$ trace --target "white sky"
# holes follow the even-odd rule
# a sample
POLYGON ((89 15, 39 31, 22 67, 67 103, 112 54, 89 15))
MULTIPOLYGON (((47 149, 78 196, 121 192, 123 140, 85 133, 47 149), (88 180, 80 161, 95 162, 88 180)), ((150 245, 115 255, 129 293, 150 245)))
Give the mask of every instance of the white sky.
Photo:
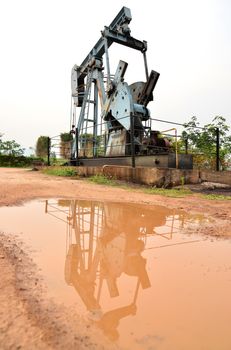
MULTIPOLYGON (((98 39, 104 26, 109 24, 123 6, 130 7, 132 14, 131 35, 139 39, 148 41, 148 50, 147 55, 149 68, 160 72, 160 77, 155 90, 155 101, 149 104, 152 117, 185 123, 191 116, 196 115, 202 124, 208 123, 216 115, 223 115, 231 124, 231 0, 119 0, 115 1, 103 0, 92 1, 52 0, 0 0, 0 132, 4 133, 5 139, 14 139, 24 147, 34 146, 38 137, 42 135, 54 136, 62 132, 69 131, 71 91, 70 84, 70 74, 73 64, 80 64, 98 39)), ((141 53, 115 45, 109 49, 113 69, 121 58, 130 64, 124 79, 131 83, 144 78, 143 62, 141 53)), ((156 128, 162 130, 169 126, 157 124, 156 128)))

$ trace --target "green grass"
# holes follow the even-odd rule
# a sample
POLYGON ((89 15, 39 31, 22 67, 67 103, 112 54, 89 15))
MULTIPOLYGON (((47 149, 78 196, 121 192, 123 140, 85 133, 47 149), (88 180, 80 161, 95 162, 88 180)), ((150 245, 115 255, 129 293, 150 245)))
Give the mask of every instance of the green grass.
POLYGON ((66 166, 68 164, 69 160, 68 159, 60 158, 62 159, 56 158, 57 159, 51 158, 50 161, 51 166, 66 166))
MULTIPOLYGON (((183 186, 180 188, 167 189, 161 188, 146 188, 139 186, 134 187, 131 185, 127 184, 117 181, 115 177, 110 178, 106 176, 101 174, 97 174, 86 179, 95 184, 111 186, 116 186, 124 189, 130 191, 140 191, 148 194, 155 195, 159 195, 169 197, 178 198, 182 198, 194 194, 191 190, 183 186)), ((77 169, 73 169, 72 167, 50 167, 43 169, 43 173, 49 175, 78 178, 78 174, 77 169)), ((215 194, 196 194, 204 199, 211 200, 231 200, 231 196, 227 196, 215 194)))
POLYGON ((231 196, 227 196, 215 194, 202 194, 202 196, 201 194, 202 198, 209 200, 231 200, 231 196))
POLYGON ((169 197, 184 197, 193 193, 188 189, 183 188, 177 189, 173 189, 153 188, 144 188, 140 186, 140 188, 138 187, 134 188, 131 186, 124 184, 125 183, 122 184, 119 182, 114 178, 108 178, 107 176, 100 174, 92 176, 87 180, 96 184, 112 186, 116 186, 130 191, 141 191, 148 194, 159 195, 161 195, 169 197))
POLYGON ((88 181, 92 182, 96 184, 107 185, 111 186, 115 186, 119 184, 115 181, 115 178, 109 178, 104 175, 100 174, 97 174, 97 175, 92 176, 88 178, 88 181))
POLYGON ((49 168, 43 169, 43 173, 49 175, 59 176, 68 177, 77 177, 78 175, 77 170, 69 167, 57 168, 51 168, 53 167, 49 168))
POLYGON ((143 190, 145 191, 143 192, 150 194, 157 195, 161 195, 169 197, 175 197, 179 198, 184 197, 188 195, 190 195, 193 193, 188 189, 181 188, 179 189, 173 189, 155 188, 148 188, 143 190))

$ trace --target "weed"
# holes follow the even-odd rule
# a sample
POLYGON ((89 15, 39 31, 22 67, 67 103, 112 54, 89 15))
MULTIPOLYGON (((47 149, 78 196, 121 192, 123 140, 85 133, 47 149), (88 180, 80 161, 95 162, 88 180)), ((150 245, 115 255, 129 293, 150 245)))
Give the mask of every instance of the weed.
POLYGON ((116 183, 115 178, 109 178, 106 176, 101 174, 97 174, 87 179, 90 181, 97 184, 100 184, 112 186, 116 186, 117 185, 117 181, 116 183))
POLYGON ((184 197, 188 195, 193 193, 188 189, 184 188, 176 189, 172 189, 152 188, 144 188, 146 189, 141 188, 135 189, 128 185, 122 184, 120 184, 117 180, 116 182, 116 178, 109 178, 106 176, 101 174, 97 174, 89 178, 88 180, 94 183, 99 184, 113 186, 117 186, 127 190, 133 190, 131 191, 140 190, 149 194, 154 194, 166 196, 171 197, 184 197))
POLYGON ((181 189, 172 189, 154 188, 149 188, 144 190, 145 193, 157 195, 161 195, 169 197, 184 197, 192 194, 191 190, 187 189, 179 188, 181 189))
POLYGON ((64 158, 58 159, 60 158, 51 158, 50 160, 50 164, 53 166, 66 166, 68 164, 69 160, 67 159, 62 159, 64 158))
POLYGON ((47 174, 48 175, 60 176, 67 177, 77 177, 78 175, 77 170, 69 167, 57 168, 52 168, 52 167, 50 168, 43 169, 43 173, 47 174))
POLYGON ((180 177, 181 183, 182 188, 183 188, 185 184, 185 180, 184 176, 182 176, 180 177))
POLYGON ((202 194, 202 198, 210 200, 231 200, 231 196, 227 195, 229 196, 220 195, 216 194, 202 194))

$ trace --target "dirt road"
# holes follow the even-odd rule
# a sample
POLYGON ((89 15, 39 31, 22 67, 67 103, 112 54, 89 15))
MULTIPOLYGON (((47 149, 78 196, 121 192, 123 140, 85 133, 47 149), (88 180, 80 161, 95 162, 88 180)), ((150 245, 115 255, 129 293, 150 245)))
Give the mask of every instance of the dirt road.
MULTIPOLYGON (((65 308, 55 305, 44 297, 43 287, 36 267, 31 260, 29 253, 22 243, 13 235, 8 236, 2 232, 0 222, 0 267, 1 271, 0 288, 0 349, 83 349, 87 348, 94 349, 109 349, 113 347, 96 330, 92 325, 83 320, 76 314, 72 314, 72 322, 67 322, 68 318, 65 308)), ((161 204, 173 208, 181 209, 190 213, 202 213, 213 221, 196 228, 200 233, 219 236, 231 236, 231 201, 210 201, 200 198, 196 195, 188 196, 184 198, 170 198, 154 195, 145 194, 141 191, 134 191, 113 187, 92 184, 85 180, 77 180, 47 176, 38 172, 22 169, 8 169, 0 168, 0 206, 20 205, 25 201, 37 198, 71 198, 131 202, 151 204, 161 204)))

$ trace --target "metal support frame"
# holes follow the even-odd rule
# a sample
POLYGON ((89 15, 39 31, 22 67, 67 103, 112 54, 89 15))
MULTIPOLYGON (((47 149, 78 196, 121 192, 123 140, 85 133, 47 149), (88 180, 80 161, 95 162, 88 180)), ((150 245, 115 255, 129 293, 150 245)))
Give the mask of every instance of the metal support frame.
POLYGON ((79 156, 78 151, 79 137, 79 133, 78 126, 75 130, 76 140, 76 145, 75 143, 76 149, 76 164, 77 166, 79 156))
POLYGON ((50 166, 50 151, 51 141, 50 137, 47 137, 47 165, 50 166))
POLYGON ((131 127, 130 132, 130 141, 131 149, 132 163, 132 167, 134 170, 135 166, 135 150, 134 133, 134 117, 132 114, 130 117, 130 123, 131 127))
POLYGON ((107 91, 109 91, 110 85, 110 67, 109 60, 108 45, 108 41, 106 37, 104 37, 104 41, 105 51, 106 60, 107 76, 107 91))
POLYGON ((216 171, 219 171, 220 169, 220 133, 219 128, 216 128, 216 171))
POLYGON ((93 157, 96 157, 97 153, 97 129, 98 111, 98 90, 96 82, 94 84, 94 114, 93 131, 93 157))

